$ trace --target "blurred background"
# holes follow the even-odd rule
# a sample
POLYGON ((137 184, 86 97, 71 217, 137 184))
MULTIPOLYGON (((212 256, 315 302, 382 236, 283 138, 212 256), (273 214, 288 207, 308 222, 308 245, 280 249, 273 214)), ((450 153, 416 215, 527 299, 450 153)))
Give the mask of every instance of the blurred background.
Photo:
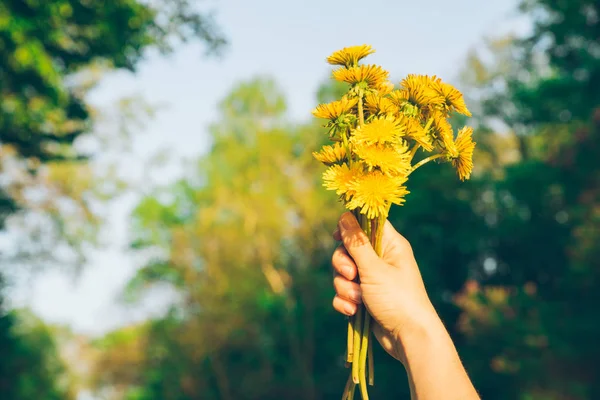
MULTIPOLYGON (((346 326, 343 317, 332 312, 330 257, 335 245, 330 235, 342 210, 334 195, 321 187, 321 166, 310 156, 327 138, 309 113, 318 103, 336 99, 344 89, 330 80, 325 57, 341 47, 366 43, 378 50, 369 60, 389 70, 396 84, 408 73, 435 74, 463 90, 474 117, 465 122, 475 127, 475 174, 462 184, 448 165, 425 167, 411 178, 406 206, 393 208, 390 221, 411 241, 430 294, 483 399, 600 399, 600 245, 600 2, 589 0, 324 1, 162 0, 2 0, 0 7, 0 394, 1 400, 141 399, 338 399, 348 374, 343 365, 346 326)), ((409 391, 401 365, 376 348, 376 386, 370 391, 373 399, 409 399, 409 391)))

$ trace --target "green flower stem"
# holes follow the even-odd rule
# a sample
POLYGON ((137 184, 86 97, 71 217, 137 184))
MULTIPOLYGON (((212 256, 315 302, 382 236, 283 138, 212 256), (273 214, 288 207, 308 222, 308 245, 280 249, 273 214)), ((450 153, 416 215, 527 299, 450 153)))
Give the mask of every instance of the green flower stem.
POLYGON ((354 397, 353 396, 355 386, 353 382, 352 383, 352 379, 351 375, 350 375, 347 380, 344 390, 342 398, 342 400, 350 400, 354 397))
POLYGON ((355 384, 359 384, 360 380, 360 372, 359 363, 360 359, 359 355, 361 350, 362 338, 363 312, 364 306, 360 305, 357 310, 355 317, 353 329, 354 336, 353 341, 353 351, 352 374, 352 380, 355 384))
POLYGON ((411 170, 408 175, 409 175, 417 169, 422 166, 429 162, 439 158, 444 157, 444 154, 435 154, 437 155, 430 156, 420 161, 411 168, 411 170))
POLYGON ((355 318, 354 316, 350 316, 348 320, 347 339, 347 344, 346 363, 350 364, 353 360, 353 334, 354 332, 353 327, 355 318))
POLYGON ((368 373, 368 384, 371 386, 375 385, 374 384, 374 369, 373 348, 373 340, 369 340, 368 344, 367 355, 368 369, 367 367, 368 373))
POLYGON ((420 146, 418 143, 415 143, 415 144, 412 148, 410 152, 410 160, 412 161, 413 158, 420 146))
POLYGON ((359 126, 363 126, 365 123, 364 117, 363 102, 363 97, 364 93, 361 89, 358 93, 358 106, 359 126))
POLYGON ((371 330, 370 324, 371 318, 369 313, 365 310, 364 317, 364 321, 362 333, 362 340, 360 352, 359 363, 359 383, 362 400, 368 400, 367 384, 366 373, 367 359, 368 349, 371 330))

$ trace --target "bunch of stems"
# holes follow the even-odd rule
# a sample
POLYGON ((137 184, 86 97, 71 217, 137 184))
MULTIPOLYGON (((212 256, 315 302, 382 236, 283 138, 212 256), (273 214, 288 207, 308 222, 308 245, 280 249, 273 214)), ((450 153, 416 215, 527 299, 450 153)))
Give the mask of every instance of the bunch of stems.
MULTIPOLYGON (((368 398, 367 385, 374 385, 373 339, 371 335, 372 330, 371 317, 364 304, 360 304, 355 315, 349 317, 348 324, 348 328, 346 358, 346 364, 351 370, 346 386, 343 393, 342 400, 353 400, 357 384, 359 387, 362 399, 367 400, 368 398)), ((383 228, 386 219, 381 217, 374 219, 369 219, 364 215, 357 212, 353 212, 359 222, 361 227, 369 238, 373 247, 378 255, 381 255, 383 228)), ((355 279, 359 281, 359 276, 355 279)))

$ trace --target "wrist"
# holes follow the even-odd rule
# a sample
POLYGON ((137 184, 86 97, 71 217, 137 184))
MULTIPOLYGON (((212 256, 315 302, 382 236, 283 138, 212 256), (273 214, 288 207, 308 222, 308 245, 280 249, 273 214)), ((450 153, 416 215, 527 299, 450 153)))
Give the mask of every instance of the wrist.
POLYGON ((424 346, 430 345, 446 336, 447 332, 433 305, 430 304, 421 311, 413 315, 393 332, 393 336, 397 346, 407 358, 413 348, 421 348, 424 346))

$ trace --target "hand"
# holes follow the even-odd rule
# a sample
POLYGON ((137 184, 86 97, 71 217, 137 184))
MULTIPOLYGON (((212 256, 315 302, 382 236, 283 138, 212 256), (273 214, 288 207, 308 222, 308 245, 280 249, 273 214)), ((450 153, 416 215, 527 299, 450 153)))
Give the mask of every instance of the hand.
POLYGON ((336 310, 346 315, 353 315, 362 301, 376 322, 373 327, 374 334, 385 350, 394 357, 405 363, 406 357, 402 340, 407 336, 415 334, 432 322, 435 324, 439 319, 428 297, 415 259, 409 242, 386 221, 383 233, 381 258, 377 255, 353 214, 346 212, 341 217, 338 224, 338 229, 334 234, 334 239, 344 241, 335 251, 331 260, 335 274, 333 282, 336 292, 333 305, 336 310), (354 281, 358 273, 360 277, 360 284, 354 281))

